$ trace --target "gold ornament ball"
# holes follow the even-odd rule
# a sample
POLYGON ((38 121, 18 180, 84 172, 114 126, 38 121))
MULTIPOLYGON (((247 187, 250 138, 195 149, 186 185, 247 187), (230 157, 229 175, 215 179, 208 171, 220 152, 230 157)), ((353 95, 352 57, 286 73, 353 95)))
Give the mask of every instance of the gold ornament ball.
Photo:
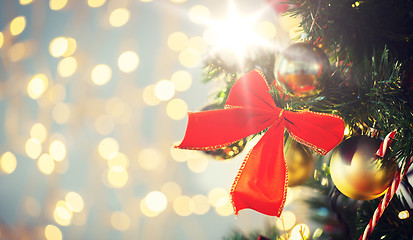
POLYGON ((212 157, 216 160, 227 160, 232 158, 240 154, 245 147, 247 140, 244 138, 228 146, 208 151, 202 151, 206 154, 212 157))
POLYGON ((295 141, 291 137, 287 137, 285 141, 284 146, 284 155, 287 167, 288 175, 288 186, 291 187, 301 185, 308 180, 308 178, 312 175, 314 167, 314 159, 312 154, 310 150, 305 146, 295 141))
POLYGON ((380 140, 361 135, 352 137, 342 142, 333 152, 330 163, 330 171, 333 182, 341 193, 352 199, 361 200, 370 200, 378 197, 385 193, 388 187, 395 176, 397 167, 396 163, 392 160, 384 164, 383 160, 379 158, 375 155, 380 146, 381 142, 380 140))
POLYGON ((296 43, 291 45, 281 52, 277 58, 274 65, 274 73, 276 82, 286 94, 296 98, 303 98, 315 96, 325 88, 326 81, 329 77, 330 73, 330 63, 325 53, 319 48, 309 43, 296 43))

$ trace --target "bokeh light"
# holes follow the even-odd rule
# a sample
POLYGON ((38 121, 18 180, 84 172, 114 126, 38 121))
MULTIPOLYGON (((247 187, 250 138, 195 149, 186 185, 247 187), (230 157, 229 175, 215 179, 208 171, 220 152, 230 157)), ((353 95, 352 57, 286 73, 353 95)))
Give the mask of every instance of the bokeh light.
POLYGON ((121 167, 125 169, 127 169, 129 165, 129 160, 127 156, 123 153, 119 152, 112 157, 107 160, 107 164, 109 168, 116 167, 121 167))
POLYGON ((180 51, 184 49, 187 45, 188 40, 188 36, 185 33, 181 32, 175 32, 171 34, 170 34, 167 41, 168 46, 171 50, 176 51, 180 51))
POLYGON ((55 122, 60 124, 64 124, 67 123, 70 117, 70 109, 68 105, 69 104, 58 102, 60 103, 56 103, 52 111, 52 117, 55 122))
POLYGON ((290 211, 283 211, 280 217, 275 219, 275 224, 278 229, 283 231, 287 231, 293 227, 295 225, 296 221, 296 217, 294 213, 290 211))
POLYGON ((77 43, 75 39, 70 37, 68 37, 66 38, 68 46, 67 47, 66 52, 61 56, 65 57, 68 57, 73 55, 76 50, 77 46, 77 43))
POLYGON ((207 45, 204 40, 201 36, 197 36, 190 38, 188 42, 187 47, 190 48, 194 49, 200 53, 204 53, 207 49, 207 45))
POLYGON ((44 230, 44 234, 47 240, 62 240, 63 238, 63 237, 62 233, 60 229, 54 225, 50 225, 50 224, 46 226, 44 230))
POLYGON ((225 189, 221 188, 212 188, 208 193, 208 198, 211 205, 215 207, 217 204, 218 200, 224 197, 228 197, 229 195, 229 194, 225 189))
POLYGON ((125 51, 119 56, 118 61, 118 66, 121 71, 127 73, 134 71, 137 67, 139 63, 139 58, 137 54, 135 52, 131 51, 125 51))
POLYGON ((0 48, 3 46, 4 42, 4 36, 2 32, 0 32, 0 48))
POLYGON ((138 160, 139 166, 146 170, 152 170, 157 168, 158 167, 159 167, 163 160, 163 156, 156 149, 148 148, 140 151, 138 155, 138 160))
POLYGON ((49 49, 50 54, 54 57, 60 57, 64 55, 67 51, 69 47, 69 44, 67 38, 63 37, 58 37, 56 38, 55 38, 50 42, 49 49))
POLYGON ((27 92, 30 98, 31 97, 33 99, 37 99, 41 97, 44 93, 48 87, 48 79, 46 75, 42 74, 38 74, 34 76, 33 77, 29 82, 27 86, 27 92))
POLYGON ((27 5, 31 3, 32 3, 33 0, 19 0, 19 3, 22 5, 27 5))
POLYGON ((88 0, 87 3, 88 1, 88 6, 94 8, 96 8, 102 6, 104 3, 105 5, 106 0, 88 0))
POLYGON ((209 19, 210 21, 211 15, 210 10, 206 7, 202 5, 196 5, 192 7, 191 7, 188 14, 190 20, 195 23, 200 24, 207 22, 209 19))
POLYGON ((77 60, 73 57, 67 57, 62 59, 61 59, 58 64, 58 74, 62 77, 68 77, 72 76, 75 72, 77 68, 77 60))
POLYGON ((128 22, 130 17, 130 13, 128 9, 122 8, 118 8, 111 12, 109 19, 109 22, 111 26, 115 27, 119 27, 124 25, 128 22))
POLYGON ((160 80, 155 86, 155 96, 159 99, 163 101, 167 101, 171 99, 174 95, 175 93, 175 89, 174 85, 171 81, 167 80, 160 80))
POLYGON ((35 139, 39 141, 41 143, 43 143, 47 136, 47 131, 44 125, 40 123, 37 123, 33 125, 30 131, 30 137, 35 139))
POLYGON ((39 141, 33 138, 29 138, 25 145, 25 151, 28 156, 33 159, 36 159, 40 154, 42 150, 42 147, 39 141))
POLYGON ((51 10, 57 10, 55 11, 63 9, 67 4, 68 0, 49 0, 49 6, 51 10))
MULTIPOLYGON (((178 162, 184 162, 188 160, 188 155, 185 153, 189 150, 178 149, 180 148, 175 148, 173 144, 170 149, 170 153, 173 159, 178 162)), ((179 145, 178 141, 175 145, 179 145)))
POLYGON ((153 211, 147 206, 145 198, 144 199, 143 198, 141 202, 140 200, 140 209, 142 213, 143 214, 147 217, 154 217, 159 215, 161 213, 157 211, 153 211))
POLYGON ((193 68, 199 65, 201 61, 201 53, 195 49, 191 48, 187 48, 183 50, 182 50, 179 55, 179 62, 185 67, 189 68, 193 68))
POLYGON ((63 201, 58 201, 56 204, 53 214, 54 219, 56 222, 57 223, 62 226, 67 226, 71 224, 71 221, 73 216, 73 212, 70 205, 67 202, 63 201))
POLYGON ((173 201, 178 197, 181 195, 182 191, 180 185, 174 182, 166 182, 161 188, 161 192, 167 197, 168 201, 173 201))
POLYGON ((142 94, 143 102, 144 100, 145 104, 152 106, 154 106, 160 103, 161 101, 155 94, 155 85, 150 85, 146 87, 145 87, 142 94))
POLYGON ((119 151, 119 144, 117 140, 113 138, 109 137, 102 139, 99 143, 98 147, 98 151, 100 156, 105 159, 109 159, 115 156, 119 151))
POLYGON ((175 120, 179 120, 184 118, 187 116, 188 108, 186 102, 181 99, 172 99, 172 100, 168 102, 166 110, 169 117, 175 120))
POLYGON ((97 85, 103 85, 109 82, 112 76, 112 71, 110 67, 108 65, 104 64, 98 64, 100 65, 96 65, 92 70, 91 77, 93 83, 97 85))
POLYGON ((310 235, 310 230, 308 226, 304 224, 298 224, 291 230, 291 234, 290 239, 293 240, 297 240, 308 239, 310 235))
POLYGON ((117 212, 112 213, 111 218, 111 223, 113 227, 114 228, 120 231, 124 231, 128 229, 130 226, 131 222, 129 216, 124 212, 119 211, 117 212))
POLYGON ((102 135, 106 135, 111 133, 114 129, 115 124, 114 123, 113 117, 105 114, 106 115, 100 115, 100 116, 96 118, 95 123, 94 125, 97 132, 102 135))
POLYGON ((10 23, 10 33, 15 36, 18 35, 23 32, 26 26, 26 18, 23 16, 17 16, 19 17, 15 17, 10 23))
POLYGON ((145 201, 148 208, 152 211, 157 212, 161 212, 165 210, 167 206, 167 199, 165 195, 161 192, 157 191, 152 191, 145 196, 145 201))
POLYGON ((192 201, 194 206, 194 211, 193 209, 194 214, 201 215, 202 215, 208 212, 210 208, 209 200, 208 197, 207 197, 203 195, 199 194, 192 197, 192 201))
POLYGON ((110 185, 115 188, 121 188, 125 186, 128 181, 129 176, 128 173, 125 168, 117 166, 110 168, 107 175, 107 178, 110 185))
POLYGON ((17 160, 14 154, 10 152, 6 152, 1 156, 0 161, 0 169, 4 172, 8 174, 9 174, 13 173, 17 166, 17 160))
POLYGON ((51 157, 55 160, 59 162, 64 160, 63 159, 66 157, 66 152, 67 152, 65 144, 62 141, 56 140, 52 142, 49 147, 49 153, 51 157))
POLYGON ((228 216, 233 214, 233 207, 230 200, 229 196, 225 196, 220 198, 216 201, 215 208, 216 213, 222 216, 228 216))
POLYGON ((189 158, 187 161, 187 165, 189 169, 193 172, 198 173, 202 172, 206 170, 208 166, 208 161, 205 157, 202 157, 198 158, 189 158))
POLYGON ((192 214, 193 212, 194 206, 193 201, 189 196, 183 195, 176 198, 173 203, 173 208, 177 215, 182 216, 188 216, 192 214))
POLYGON ((38 159, 37 164, 39 171, 47 175, 51 174, 55 169, 55 163, 52 157, 48 154, 42 154, 38 159))
POLYGON ((272 22, 268 21, 261 21, 257 23, 256 29, 256 33, 261 37, 268 40, 275 38, 276 34, 276 28, 274 24, 272 22))
POLYGON ((75 192, 68 192, 65 197, 65 201, 71 206, 73 212, 79 212, 83 211, 84 205, 84 201, 81 195, 75 192))
POLYGON ((177 91, 185 91, 189 89, 192 83, 192 76, 186 71, 181 70, 173 73, 171 77, 171 82, 174 84, 176 92, 177 91))

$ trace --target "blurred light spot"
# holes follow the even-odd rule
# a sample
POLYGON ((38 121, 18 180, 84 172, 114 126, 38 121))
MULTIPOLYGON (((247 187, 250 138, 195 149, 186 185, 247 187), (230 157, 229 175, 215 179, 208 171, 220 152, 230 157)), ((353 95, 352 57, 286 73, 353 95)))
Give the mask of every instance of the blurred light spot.
POLYGON ((142 2, 152 2, 152 0, 139 0, 142 2))
POLYGON ((166 182, 161 188, 161 192, 166 196, 169 201, 174 201, 177 197, 181 195, 181 188, 177 183, 173 182, 166 182))
POLYGON ((128 229, 130 226, 130 219, 128 215, 126 213, 118 211, 119 212, 116 212, 112 213, 111 218, 111 223, 113 227, 114 228, 120 231, 124 231, 128 229))
POLYGON ((288 32, 289 31, 293 29, 295 29, 299 27, 301 23, 301 17, 296 17, 288 15, 280 15, 278 21, 280 25, 284 30, 288 32))
POLYGON ((210 206, 208 198, 206 196, 198 194, 198 195, 193 196, 192 199, 194 206, 194 210, 193 212, 198 215, 202 215, 208 212, 210 208, 210 206))
POLYGON ((129 166, 129 161, 126 155, 120 152, 118 152, 115 156, 109 159, 108 159, 107 163, 109 168, 117 167, 121 167, 125 169, 127 169, 129 166))
POLYGON ((160 212, 150 210, 146 203, 146 199, 144 198, 140 203, 140 209, 143 214, 148 217, 154 217, 158 215, 159 215, 160 212))
POLYGON ((167 42, 169 48, 174 51, 179 51, 183 50, 186 46, 188 41, 188 38, 186 34, 182 32, 175 32, 169 35, 167 42))
POLYGON ((192 78, 190 74, 186 71, 177 71, 171 75, 171 82, 174 84, 176 92, 177 91, 184 91, 188 90, 192 83, 192 78))
POLYGON ((44 233, 47 240, 62 240, 63 238, 61 230, 57 227, 49 224, 45 228, 44 233))
POLYGON ((54 219, 58 224, 62 226, 66 226, 70 225, 72 219, 73 213, 71 207, 67 202, 63 201, 58 201, 54 210, 54 215, 53 213, 54 219))
POLYGON ((187 164, 189 169, 194 172, 197 173, 203 172, 208 166, 208 160, 204 157, 200 157, 202 158, 191 159, 191 158, 187 160, 187 164))
POLYGON ((346 125, 345 129, 344 130, 344 136, 348 136, 350 132, 350 128, 349 125, 346 125))
POLYGON ((39 141, 33 138, 31 138, 26 142, 25 147, 25 151, 28 156, 33 159, 36 159, 40 154, 42 149, 41 145, 39 141))
POLYGON ((68 57, 61 59, 58 64, 58 74, 62 77, 68 77, 74 74, 77 68, 77 60, 73 57, 68 57))
POLYGON ((125 186, 128 180, 128 172, 122 167, 117 166, 109 169, 107 177, 110 185, 115 188, 121 188, 125 186))
POLYGON ((210 190, 208 194, 208 198, 211 205, 215 207, 217 206, 217 204, 218 200, 229 195, 225 189, 219 188, 215 188, 211 190, 210 190))
POLYGON ((211 15, 210 10, 206 7, 202 5, 196 5, 192 7, 191 7, 188 14, 190 20, 195 23, 200 24, 207 22, 211 17, 211 15))
MULTIPOLYGON (((170 153, 173 159, 178 162, 183 162, 187 161, 188 157, 186 153, 187 150, 180 149, 176 148, 173 146, 171 146, 170 151, 170 153)), ((176 143, 177 146, 180 143, 176 143)))
POLYGON ((409 218, 409 211, 407 210, 406 210, 399 212, 398 216, 400 220, 401 218, 402 220, 405 219, 409 218))
POLYGON ((48 86, 48 78, 43 74, 37 74, 30 80, 27 86, 27 90, 29 97, 31 97, 33 99, 37 99, 41 97, 44 93, 46 90, 48 86))
POLYGON ((102 135, 106 135, 111 133, 113 131, 114 127, 114 122, 112 117, 108 115, 102 115, 98 117, 97 117, 95 121, 95 125, 94 125, 97 132, 102 135))
POLYGON ((160 80, 155 86, 155 96, 159 99, 163 101, 167 101, 171 99, 174 95, 175 93, 175 89, 174 85, 171 81, 165 80, 160 80))
POLYGON ((70 115, 70 109, 68 105, 64 103, 55 103, 57 104, 53 107, 52 114, 53 119, 56 123, 63 124, 68 122, 70 115))
POLYGON ((187 1, 188 0, 169 0, 173 3, 179 3, 177 4, 182 3, 183 3, 187 1))
POLYGON ((82 211, 84 207, 84 203, 83 199, 81 195, 75 192, 68 192, 65 197, 65 201, 72 207, 73 212, 80 212, 82 211))
POLYGON ((121 117, 124 112, 125 112, 126 106, 125 102, 120 98, 118 97, 111 97, 106 103, 106 107, 105 105, 106 111, 107 113, 114 117, 121 117))
POLYGON ((219 215, 224 216, 229 216, 229 215, 233 214, 233 207, 230 201, 229 196, 225 196, 218 199, 216 203, 215 210, 219 215))
POLYGON ((167 114, 169 117, 175 120, 179 120, 184 118, 187 116, 188 108, 186 102, 181 99, 174 99, 169 102, 168 103, 166 108, 167 114))
POLYGON ((8 52, 8 56, 11 62, 17 62, 25 58, 26 54, 26 49, 27 51, 25 44, 21 42, 14 44, 9 48, 8 52))
POLYGON ((60 57, 64 55, 67 52, 68 48, 68 42, 67 38, 63 37, 57 37, 50 42, 49 49, 50 54, 54 57, 60 57))
POLYGON ((308 226, 304 224, 298 224, 292 229, 290 239, 293 240, 297 240, 308 239, 310 234, 310 231, 308 226))
POLYGON ((134 71, 137 67, 139 63, 139 58, 137 54, 135 52, 131 51, 126 51, 121 54, 118 59, 118 66, 120 70, 126 73, 128 73, 134 71))
POLYGON ((46 139, 47 135, 47 131, 44 125, 40 123, 37 123, 33 125, 30 131, 30 135, 32 139, 33 138, 37 140, 41 143, 46 139))
POLYGON ((13 153, 9 152, 5 152, 1 157, 0 162, 0 169, 2 169, 5 173, 10 174, 15 170, 17 165, 17 161, 15 156, 13 153))
POLYGON ((49 0, 49 6, 51 10, 60 10, 64 8, 67 4, 68 0, 49 0))
POLYGON ((196 50, 191 48, 187 48, 183 50, 182 50, 179 55, 179 61, 184 67, 191 68, 195 67, 199 65, 201 61, 201 54, 196 50))
POLYGON ((41 213, 41 207, 39 201, 35 198, 31 197, 27 197, 25 201, 25 209, 27 213, 31 216, 35 217, 39 217, 41 213))
POLYGON ((293 189, 289 187, 287 187, 287 194, 286 198, 285 205, 286 206, 293 201, 293 195, 294 197, 293 190, 293 189))
POLYGON ((10 22, 10 29, 11 35, 15 36, 18 35, 23 32, 26 26, 26 18, 23 16, 19 16, 15 18, 10 22))
POLYGON ((59 141, 60 140, 56 140, 52 142, 49 147, 49 153, 52 157, 54 159, 59 162, 64 160, 63 159, 66 157, 66 148, 63 142, 59 141))
POLYGON ((190 48, 194 49, 201 53, 205 52, 207 48, 207 46, 202 37, 200 36, 197 36, 190 38, 188 42, 187 47, 190 48))
POLYGON ((0 49, 3 45, 4 41, 4 36, 2 32, 0 32, 0 49))
POLYGON ((32 3, 33 0, 19 0, 19 3, 22 5, 27 5, 31 3, 32 3))
POLYGON ((145 200, 147 207, 152 211, 157 212, 161 212, 165 210, 167 206, 167 199, 165 195, 161 192, 157 191, 152 191, 146 195, 145 200))
POLYGON ((155 92, 155 87, 154 85, 150 85, 144 88, 142 96, 144 101, 147 105, 154 106, 160 103, 161 100, 156 97, 155 92))
POLYGON ((109 19, 110 24, 115 27, 119 27, 125 25, 128 21, 130 17, 130 11, 124 8, 118 8, 111 13, 109 19))
POLYGON ((117 140, 113 138, 109 137, 107 137, 100 141, 98 148, 99 155, 103 158, 107 160, 115 156, 119 151, 119 144, 117 140))
POLYGON ((322 235, 323 234, 323 230, 321 228, 317 228, 314 232, 313 234, 313 238, 314 240, 319 239, 322 235))
POLYGON ((112 71, 110 67, 108 65, 104 64, 99 64, 93 68, 91 75, 92 82, 97 85, 103 85, 110 81, 110 80, 112 76, 112 71))
POLYGON ((56 162, 55 171, 53 171, 59 174, 64 174, 68 169, 69 165, 69 161, 63 161, 59 162, 56 162))
POLYGON ((66 89, 64 85, 62 84, 56 84, 52 86, 51 86, 49 90, 48 92, 47 90, 47 97, 51 103, 61 102, 65 100, 66 96, 66 89))
POLYGON ((173 203, 173 208, 176 213, 177 214, 181 216, 188 216, 193 213, 193 208, 194 208, 192 199, 188 196, 183 195, 176 198, 173 203))
POLYGON ((68 43, 67 49, 63 55, 61 56, 66 57, 72 56, 74 52, 75 52, 77 47, 77 43, 75 39, 70 37, 67 37, 66 39, 67 41, 67 45, 68 43))
POLYGON ((283 231, 287 231, 293 227, 295 225, 296 221, 296 217, 294 213, 290 211, 283 211, 280 217, 275 219, 275 224, 278 229, 283 231))
POLYGON ((217 45, 219 41, 220 37, 220 33, 214 28, 209 28, 205 29, 202 36, 203 36, 203 40, 206 44, 211 45, 217 45))
POLYGON ((88 6, 94 8, 96 8, 101 6, 107 1, 105 0, 88 0, 88 6))
POLYGON ((52 157, 48 154, 42 154, 39 158, 37 162, 38 169, 43 173, 47 175, 51 174, 55 169, 55 163, 52 157))
POLYGON ((268 21, 259 21, 256 27, 256 31, 257 33, 261 38, 269 40, 275 38, 276 34, 276 28, 274 24, 272 22, 268 21))
POLYGON ((139 164, 143 169, 150 170, 156 169, 162 163, 163 159, 163 157, 160 152, 159 152, 155 149, 148 148, 139 152, 138 157, 138 162, 139 164))

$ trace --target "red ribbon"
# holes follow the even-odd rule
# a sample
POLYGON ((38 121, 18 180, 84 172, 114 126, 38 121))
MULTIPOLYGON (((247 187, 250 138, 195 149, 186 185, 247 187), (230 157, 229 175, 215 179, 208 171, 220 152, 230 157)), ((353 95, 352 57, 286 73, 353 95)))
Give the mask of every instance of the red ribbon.
POLYGON ((269 92, 269 88, 262 72, 258 70, 253 70, 242 77, 235 83, 230 92, 224 109, 206 111, 194 113, 189 113, 187 129, 183 140, 177 148, 199 150, 210 150, 226 146, 248 136, 268 129, 259 141, 250 151, 245 158, 234 182, 230 193, 235 214, 240 210, 247 208, 253 209, 264 214, 280 217, 285 201, 288 178, 283 150, 283 140, 285 128, 293 139, 310 147, 320 154, 324 155, 342 141, 344 130, 344 121, 338 116, 329 114, 306 111, 298 112, 287 111, 277 107, 269 92))

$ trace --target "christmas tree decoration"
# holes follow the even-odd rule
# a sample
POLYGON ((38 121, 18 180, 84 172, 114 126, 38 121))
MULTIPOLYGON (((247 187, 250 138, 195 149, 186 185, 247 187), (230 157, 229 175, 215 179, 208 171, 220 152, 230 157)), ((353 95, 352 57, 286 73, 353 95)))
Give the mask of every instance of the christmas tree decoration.
POLYGON ((381 145, 381 141, 367 136, 360 135, 358 136, 354 136, 342 142, 334 151, 331 158, 330 167, 332 181, 341 192, 348 197, 359 200, 370 200, 383 195, 393 179, 396 173, 397 166, 394 161, 390 160, 387 162, 377 156, 376 153, 381 145))
POLYGON ((270 216, 280 216, 286 199, 287 179, 286 165, 283 154, 283 138, 285 129, 293 139, 310 147, 319 154, 324 155, 341 142, 344 132, 344 121, 337 115, 306 111, 296 112, 288 111, 277 107, 269 91, 268 85, 262 72, 254 69, 236 81, 231 89, 224 109, 193 113, 189 113, 187 128, 184 138, 176 148, 198 150, 210 150, 223 147, 248 136, 267 130, 262 137, 246 156, 236 177, 230 192, 232 204, 236 215, 242 209, 249 208, 270 216))
POLYGON ((291 45, 281 52, 277 58, 274 65, 274 73, 277 83, 283 90, 287 94, 295 98, 305 98, 314 96, 318 94, 324 89, 330 73, 330 64, 328 59, 324 52, 319 48, 309 43, 296 43, 291 45))
POLYGON ((312 175, 314 168, 314 158, 309 148, 295 141, 287 135, 284 142, 284 155, 288 173, 288 186, 292 187, 301 185, 308 180, 308 178, 312 175))

